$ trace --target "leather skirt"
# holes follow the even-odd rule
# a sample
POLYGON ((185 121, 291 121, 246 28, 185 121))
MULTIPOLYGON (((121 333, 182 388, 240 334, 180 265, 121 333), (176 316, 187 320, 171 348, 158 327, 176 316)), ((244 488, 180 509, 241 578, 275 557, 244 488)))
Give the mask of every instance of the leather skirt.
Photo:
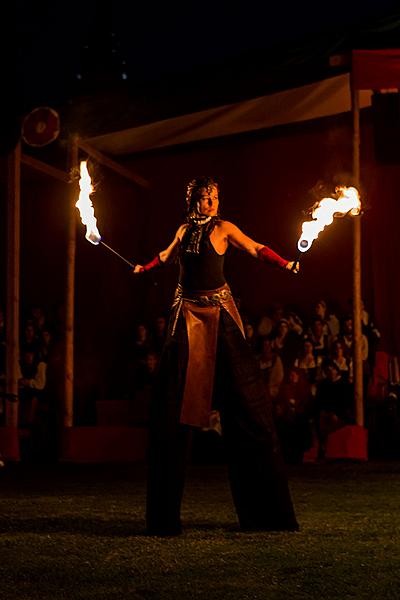
POLYGON ((224 309, 228 312, 244 336, 243 325, 229 286, 226 284, 216 290, 186 291, 178 284, 172 308, 173 315, 171 335, 174 335, 176 326, 181 312, 186 324, 188 343, 188 358, 180 419, 182 424, 200 427, 208 427, 212 404, 220 311, 224 309))

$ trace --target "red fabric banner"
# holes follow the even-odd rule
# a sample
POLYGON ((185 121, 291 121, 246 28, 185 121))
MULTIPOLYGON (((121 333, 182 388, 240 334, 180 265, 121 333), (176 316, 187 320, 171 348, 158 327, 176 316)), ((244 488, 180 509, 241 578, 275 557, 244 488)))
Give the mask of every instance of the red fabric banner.
POLYGON ((374 90, 396 88, 400 88, 400 49, 384 49, 382 50, 353 50, 352 55, 352 66, 353 80, 355 89, 369 89, 374 90))

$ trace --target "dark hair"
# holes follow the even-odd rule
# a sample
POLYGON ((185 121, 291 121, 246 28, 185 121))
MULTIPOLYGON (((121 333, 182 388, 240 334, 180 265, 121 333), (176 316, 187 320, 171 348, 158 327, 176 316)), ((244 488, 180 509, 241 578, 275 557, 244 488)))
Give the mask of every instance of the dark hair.
POLYGON ((205 188, 209 191, 211 188, 215 187, 219 192, 219 186, 217 182, 211 177, 207 176, 202 176, 194 178, 190 181, 187 187, 186 194, 187 213, 189 214, 193 213, 196 209, 196 204, 199 198, 201 189, 205 188))

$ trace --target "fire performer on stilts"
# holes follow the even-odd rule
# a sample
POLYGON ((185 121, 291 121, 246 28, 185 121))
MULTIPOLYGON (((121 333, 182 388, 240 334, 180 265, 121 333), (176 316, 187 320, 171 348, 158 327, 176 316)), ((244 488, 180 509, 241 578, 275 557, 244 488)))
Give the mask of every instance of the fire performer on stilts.
POLYGON ((276 530, 297 531, 298 526, 293 507, 272 414, 272 405, 266 394, 256 360, 244 336, 242 321, 223 273, 224 256, 229 244, 247 252, 254 257, 296 273, 299 267, 282 258, 266 246, 252 240, 233 224, 219 217, 218 184, 210 177, 199 177, 190 182, 187 189, 187 222, 180 226, 171 245, 148 264, 136 266, 133 272, 140 274, 179 258, 180 277, 171 311, 168 335, 160 361, 150 418, 146 520, 148 533, 152 535, 179 535, 182 530, 180 512, 191 427, 208 427, 211 410, 220 410, 222 431, 226 446, 231 490, 240 525, 243 530, 268 531, 276 530))

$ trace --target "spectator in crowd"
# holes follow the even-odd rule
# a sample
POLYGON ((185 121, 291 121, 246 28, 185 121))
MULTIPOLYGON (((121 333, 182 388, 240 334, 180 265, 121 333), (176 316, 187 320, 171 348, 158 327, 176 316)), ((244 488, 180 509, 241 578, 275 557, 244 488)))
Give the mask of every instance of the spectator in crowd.
POLYGON ((40 331, 39 346, 39 352, 41 357, 43 361, 47 363, 50 355, 53 343, 52 333, 46 328, 40 331))
MULTIPOLYGON (((343 347, 349 356, 353 356, 353 344, 354 340, 353 331, 353 319, 352 315, 347 315, 344 319, 342 325, 341 332, 337 339, 343 344, 343 347)), ((363 362, 367 362, 368 358, 368 340, 366 336, 362 333, 361 342, 361 350, 362 358, 363 362)))
POLYGON ((151 338, 151 347, 158 356, 161 354, 165 342, 167 331, 167 323, 165 315, 160 315, 156 318, 155 322, 153 334, 151 338))
POLYGON ((23 333, 21 344, 21 353, 23 354, 26 352, 33 352, 34 354, 39 352, 39 339, 36 332, 35 327, 32 321, 27 321, 24 328, 23 333))
MULTIPOLYGON (((381 335, 379 330, 373 321, 368 310, 366 308, 363 299, 361 302, 361 315, 362 333, 366 337, 368 344, 368 361, 372 369, 374 365, 375 353, 379 344, 381 335)), ((348 302, 349 306, 348 319, 353 319, 353 303, 351 298, 348 302)), ((352 322, 349 330, 352 332, 352 322)))
POLYGON ((270 398, 275 399, 279 392, 280 386, 284 377, 284 369, 282 361, 279 355, 273 351, 270 338, 266 336, 261 339, 261 352, 258 356, 258 361, 265 385, 270 398))
POLYGON ((336 337, 339 333, 340 329, 340 324, 339 320, 336 315, 329 313, 326 302, 323 300, 319 300, 315 306, 314 312, 314 316, 322 320, 323 326, 323 331, 328 337, 328 339, 332 339, 336 337))
POLYGON ((291 310, 287 312, 287 319, 290 331, 295 332, 298 336, 302 336, 304 327, 303 328, 303 323, 301 319, 296 312, 295 312, 291 310))
MULTIPOLYGON (((342 343, 346 355, 352 358, 354 350, 353 347, 354 342, 353 327, 353 319, 351 315, 347 315, 343 321, 341 333, 337 339, 342 343)), ((369 356, 369 348, 368 339, 366 335, 362 333, 361 336, 361 354, 363 369, 363 381, 364 395, 366 396, 368 388, 371 371, 370 369, 369 356)))
POLYGON ((244 329, 245 335, 246 340, 254 351, 256 351, 257 346, 258 342, 258 335, 257 337, 256 331, 251 321, 250 320, 246 320, 243 324, 244 325, 244 329))
POLYGON ((31 311, 31 315, 30 319, 35 329, 36 333, 40 338, 40 334, 47 326, 47 321, 46 317, 45 312, 42 306, 38 305, 33 305, 31 311))
POLYGON ((284 316, 284 310, 283 305, 279 304, 273 304, 259 320, 257 327, 257 336, 264 337, 270 335, 276 328, 279 322, 284 316))
POLYGON ((334 361, 338 367, 340 374, 344 381, 353 382, 353 363, 352 356, 345 349, 342 343, 338 338, 332 344, 330 355, 330 360, 334 361))
POLYGON ((375 357, 380 341, 381 335, 379 330, 371 318, 369 313, 366 309, 363 300, 361 304, 362 314, 362 333, 366 336, 368 343, 368 354, 369 372, 372 374, 375 363, 375 357))
POLYGON ((133 342, 133 346, 131 350, 133 356, 134 370, 136 371, 141 369, 145 365, 146 359, 148 353, 151 349, 151 340, 148 328, 144 323, 139 323, 136 328, 136 330, 133 342))
POLYGON ((293 366, 297 356, 301 342, 301 337, 294 331, 290 329, 288 320, 283 318, 278 323, 276 330, 271 335, 271 342, 272 350, 276 352, 280 356, 285 369, 289 369, 293 366))
POLYGON ((317 371, 321 364, 321 359, 315 355, 313 342, 307 338, 303 338, 302 345, 299 354, 295 361, 294 366, 302 370, 310 384, 316 383, 317 378, 317 371))
POLYGON ((312 400, 311 388, 303 371, 293 366, 288 372, 286 381, 282 385, 276 401, 275 410, 275 418, 284 456, 287 463, 292 464, 298 464, 302 462, 304 452, 312 446, 311 410, 312 400))
POLYGON ((338 367, 334 361, 326 361, 325 366, 326 378, 321 381, 318 385, 315 406, 316 429, 319 442, 319 457, 324 458, 326 450, 326 442, 329 434, 349 424, 354 423, 353 388, 349 383, 343 380, 338 367))
POLYGON ((329 337, 324 331, 324 324, 320 317, 315 317, 305 337, 312 342, 314 349, 314 353, 316 357, 320 357, 323 359, 327 358, 328 354, 329 346, 329 337))
POLYGON ((20 361, 19 378, 19 423, 21 427, 31 427, 35 424, 38 413, 40 399, 46 383, 46 363, 41 360, 39 354, 31 350, 25 350, 20 361))

